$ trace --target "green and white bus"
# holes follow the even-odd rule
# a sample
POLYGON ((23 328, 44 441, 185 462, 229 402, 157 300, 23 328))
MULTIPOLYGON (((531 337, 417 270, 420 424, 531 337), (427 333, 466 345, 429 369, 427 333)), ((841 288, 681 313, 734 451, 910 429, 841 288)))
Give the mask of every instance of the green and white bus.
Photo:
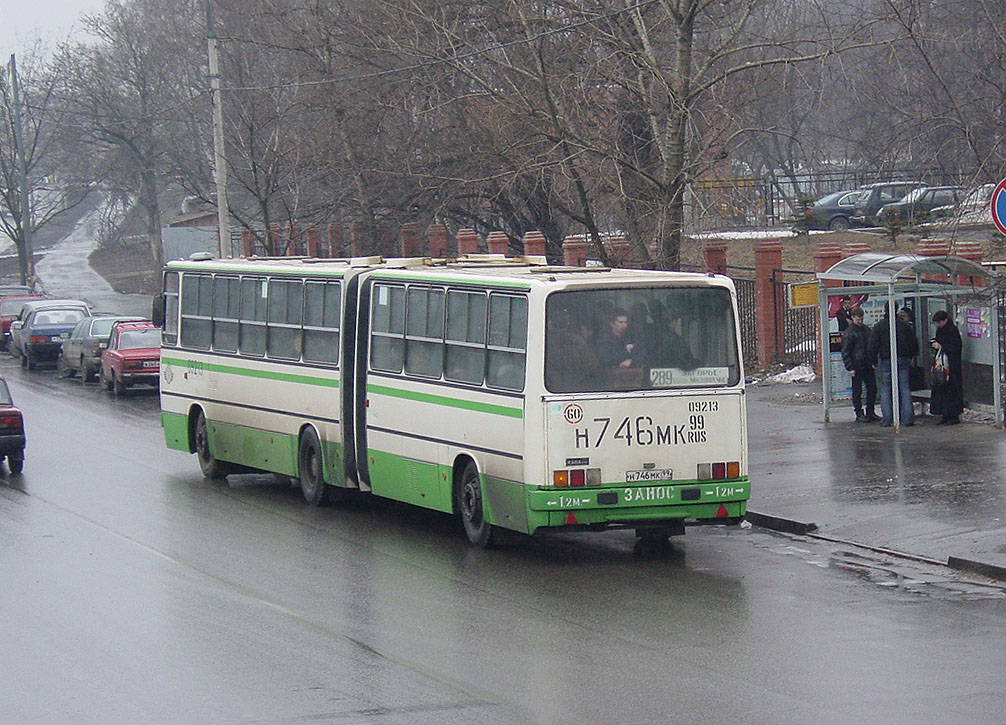
POLYGON ((547 266, 541 258, 511 259, 496 255, 472 255, 456 260, 358 258, 330 261, 304 258, 178 261, 167 263, 154 317, 162 316, 161 415, 167 446, 196 454, 204 476, 215 478, 242 472, 269 472, 298 481, 307 501, 318 506, 362 492, 458 515, 471 542, 485 547, 504 529, 530 534, 629 528, 652 543, 683 532, 686 524, 739 523, 749 497, 745 395, 734 286, 723 276, 635 270, 547 266))

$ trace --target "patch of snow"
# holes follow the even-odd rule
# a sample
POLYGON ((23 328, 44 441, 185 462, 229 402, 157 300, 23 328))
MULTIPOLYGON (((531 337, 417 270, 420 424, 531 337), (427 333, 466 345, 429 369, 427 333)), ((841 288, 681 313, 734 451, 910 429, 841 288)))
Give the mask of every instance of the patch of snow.
POLYGON ((802 364, 789 370, 768 377, 760 381, 761 384, 805 383, 814 382, 816 378, 816 373, 813 367, 808 364, 802 364))
POLYGON ((781 230, 741 231, 705 232, 690 235, 692 238, 699 239, 768 239, 788 238, 796 235, 792 229, 779 229, 781 230))

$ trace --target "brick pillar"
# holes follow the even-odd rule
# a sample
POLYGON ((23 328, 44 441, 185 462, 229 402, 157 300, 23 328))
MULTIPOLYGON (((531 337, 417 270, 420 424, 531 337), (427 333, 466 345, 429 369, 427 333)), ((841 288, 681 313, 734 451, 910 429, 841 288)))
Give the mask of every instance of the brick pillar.
POLYGON ((475 230, 468 228, 459 229, 455 236, 457 244, 459 257, 464 255, 475 254, 479 253, 479 238, 475 230))
MULTIPOLYGON (((936 239, 920 239, 916 246, 915 254, 922 256, 946 256, 950 254, 950 246, 948 241, 936 239)), ((924 274, 921 278, 927 281, 943 281, 948 279, 947 275, 942 275, 924 274)))
POLYGON ((707 244, 704 248, 705 269, 709 272, 723 275, 727 275, 727 244, 724 242, 712 242, 707 244))
POLYGON ((328 256, 319 254, 321 244, 321 231, 317 228, 312 226, 305 231, 306 245, 306 252, 310 257, 328 256))
POLYGON ((568 266, 585 266, 587 257, 587 243, 584 235, 569 235, 563 241, 562 246, 563 250, 564 264, 568 266))
POLYGON ((773 270, 782 268, 782 246, 778 240, 764 240, 756 243, 754 250, 756 273, 756 299, 758 360, 760 365, 766 366, 776 361, 777 345, 780 334, 781 322, 778 318, 775 300, 775 291, 772 276, 773 270))
POLYGON ((868 253, 872 251, 871 247, 867 243, 859 241, 854 242, 849 242, 843 245, 842 250, 843 259, 849 257, 864 253, 868 253))
MULTIPOLYGON (((976 241, 958 241, 955 246, 955 255, 972 261, 980 265, 983 259, 983 251, 981 243, 976 241)), ((984 279, 981 277, 973 277, 966 275, 960 275, 958 279, 958 284, 966 286, 971 285, 980 286, 984 284, 984 279)))
POLYGON ((345 256, 344 251, 344 238, 341 226, 334 224, 329 224, 326 228, 328 244, 328 250, 327 255, 331 257, 340 257, 345 256))
POLYGON ((429 246, 429 256, 435 258, 443 258, 448 256, 448 232, 445 226, 438 224, 432 224, 427 231, 427 238, 429 246))
POLYGON ((406 257, 422 257, 421 238, 418 225, 414 222, 410 222, 402 225, 400 234, 401 256, 406 257))
POLYGON ((370 249, 366 235, 363 223, 357 221, 350 224, 350 242, 351 256, 356 257, 365 256, 369 256, 370 249))
POLYGON ((254 256, 256 252, 256 239, 254 231, 250 229, 244 228, 241 231, 241 236, 242 252, 243 256, 248 257, 254 256))
MULTIPOLYGON (((830 242, 826 242, 818 245, 813 254, 815 272, 824 272, 842 260, 842 252, 841 247, 836 243, 830 242)), ((838 280, 823 280, 823 285, 827 287, 838 287, 842 286, 842 282, 838 280)))
POLYGON ((629 260, 631 252, 630 246, 627 240, 622 236, 612 238, 605 243, 606 249, 612 262, 615 266, 622 267, 628 266, 627 264, 629 260))
POLYGON ((501 254, 505 256, 509 254, 509 237, 504 231, 491 231, 486 238, 486 246, 490 254, 501 254))
POLYGON ((538 256, 546 256, 546 237, 539 231, 529 231, 524 234, 522 241, 525 257, 538 256))

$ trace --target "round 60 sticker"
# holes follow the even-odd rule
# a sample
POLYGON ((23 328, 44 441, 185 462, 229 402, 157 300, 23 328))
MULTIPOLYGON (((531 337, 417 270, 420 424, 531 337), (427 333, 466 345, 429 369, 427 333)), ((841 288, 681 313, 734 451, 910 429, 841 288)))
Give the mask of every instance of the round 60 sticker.
POLYGON ((571 424, 577 424, 583 420, 583 411, 580 405, 575 403, 568 403, 563 409, 562 414, 564 419, 571 424))

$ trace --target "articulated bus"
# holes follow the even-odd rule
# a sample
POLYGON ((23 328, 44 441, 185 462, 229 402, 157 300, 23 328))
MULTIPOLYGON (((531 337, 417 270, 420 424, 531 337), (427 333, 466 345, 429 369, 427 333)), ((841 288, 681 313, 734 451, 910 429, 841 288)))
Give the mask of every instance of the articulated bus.
POLYGON ((471 543, 486 547, 508 530, 528 534, 629 528, 644 542, 664 542, 689 524, 737 524, 745 514, 749 491, 745 395, 734 284, 724 276, 636 270, 548 266, 543 259, 471 255, 454 260, 360 258, 333 260, 304 258, 176 261, 166 264, 155 316, 163 316, 161 371, 161 420, 168 447, 196 454, 203 475, 214 479, 241 472, 270 472, 299 483, 307 502, 320 506, 365 493, 457 515, 471 543))

